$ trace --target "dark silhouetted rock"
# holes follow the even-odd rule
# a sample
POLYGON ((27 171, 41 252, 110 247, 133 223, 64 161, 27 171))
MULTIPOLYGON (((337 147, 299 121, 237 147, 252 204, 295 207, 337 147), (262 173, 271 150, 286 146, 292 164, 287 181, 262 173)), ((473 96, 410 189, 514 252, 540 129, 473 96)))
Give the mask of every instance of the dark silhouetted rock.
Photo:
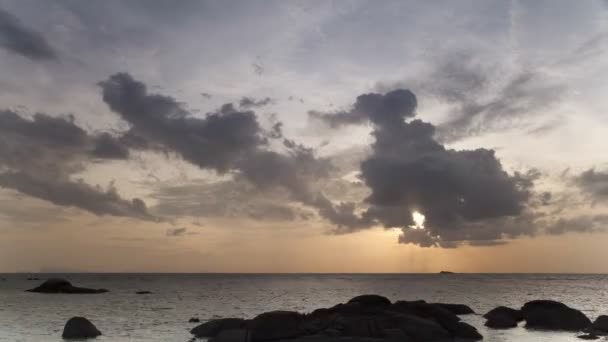
POLYGON ((194 318, 190 318, 188 322, 191 323, 199 323, 200 321, 200 319, 198 318, 192 317, 194 318))
POLYGON ((585 335, 580 335, 576 337, 583 340, 595 340, 599 339, 599 336, 592 334, 583 334, 585 335))
POLYGON ((595 321, 594 321, 587 330, 596 335, 608 335, 608 316, 604 315, 600 315, 602 316, 597 317, 595 321))
POLYGON ((518 323, 516 320, 509 316, 503 315, 494 315, 486 321, 485 326, 495 329, 505 329, 517 327, 518 323))
POLYGON ((424 301, 396 301, 388 310, 432 320, 440 324, 444 328, 449 331, 456 329, 457 323, 461 320, 457 315, 440 306, 427 303, 424 301))
POLYGON ((475 313, 471 308, 466 305, 462 304, 457 304, 437 303, 433 303, 433 305, 436 305, 441 307, 453 313, 453 314, 460 315, 473 314, 475 313))
POLYGON ((438 273, 440 274, 455 274, 454 272, 448 271, 443 271, 443 270, 438 273))
POLYGON ((591 322, 581 311, 571 308, 564 304, 559 302, 548 300, 537 300, 526 303, 521 309, 527 328, 538 329, 572 331, 579 331, 583 330, 589 326, 591 322))
POLYGON ((391 305, 391 301, 385 297, 378 295, 360 295, 349 300, 348 303, 357 303, 363 306, 368 307, 383 307, 391 305))
POLYGON ((450 333, 438 323, 434 321, 410 315, 402 314, 398 314, 396 318, 398 321, 398 328, 402 330, 407 335, 411 337, 415 341, 445 341, 450 339, 450 333))
POLYGON ((483 317, 487 319, 490 319, 502 317, 508 317, 517 322, 523 321, 522 311, 503 306, 500 306, 493 309, 486 313, 483 317))
POLYGON ((28 292, 47 293, 53 293, 76 294, 91 294, 104 293, 109 291, 105 289, 93 289, 77 287, 73 286, 71 283, 64 279, 56 278, 52 278, 47 280, 39 286, 33 289, 27 290, 28 292))
POLYGON ((152 294, 152 292, 150 291, 136 291, 135 293, 139 295, 148 294, 152 294))
POLYGON ((215 337, 219 332, 223 330, 234 329, 241 329, 246 328, 246 323, 247 323, 244 319, 236 318, 223 318, 209 321, 195 327, 190 332, 197 337, 215 337))
POLYGON ((102 334, 90 321, 83 317, 73 317, 66 322, 62 335, 63 339, 78 339, 93 338, 102 334))
POLYGON ((208 341, 212 342, 249 342, 248 338, 249 334, 247 329, 225 329, 227 330, 222 330, 213 338, 208 341))
POLYGON ((291 311, 273 311, 269 312, 263 313, 255 317, 250 323, 250 338, 252 342, 268 341, 292 338, 300 335, 301 331, 300 326, 303 321, 303 315, 299 313, 291 311))
POLYGON ((482 317, 487 319, 485 326, 495 329, 504 329, 513 328, 517 326, 518 322, 523 321, 523 316, 520 310, 509 308, 504 306, 500 306, 491 310, 482 317))
POLYGON ((459 322, 456 328, 451 332, 454 337, 459 339, 472 340, 482 340, 483 336, 478 332, 476 328, 468 324, 463 322, 459 322))

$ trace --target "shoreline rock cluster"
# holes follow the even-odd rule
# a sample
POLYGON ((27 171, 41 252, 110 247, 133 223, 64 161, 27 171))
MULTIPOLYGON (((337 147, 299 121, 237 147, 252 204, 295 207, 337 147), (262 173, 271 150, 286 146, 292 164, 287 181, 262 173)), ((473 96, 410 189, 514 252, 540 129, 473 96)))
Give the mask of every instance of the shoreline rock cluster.
POLYGON ((263 313, 250 320, 238 318, 226 318, 208 321, 192 329, 191 332, 195 337, 211 339, 215 342, 254 342, 277 341, 299 342, 338 341, 360 341, 369 342, 387 340, 404 342, 433 341, 450 341, 461 340, 474 341, 483 339, 482 335, 472 326, 461 321, 458 315, 475 313, 467 305, 457 304, 429 303, 423 301, 398 301, 394 303, 384 297, 377 295, 362 295, 351 299, 345 304, 339 304, 333 307, 318 309, 307 315, 291 311, 275 311, 263 313))

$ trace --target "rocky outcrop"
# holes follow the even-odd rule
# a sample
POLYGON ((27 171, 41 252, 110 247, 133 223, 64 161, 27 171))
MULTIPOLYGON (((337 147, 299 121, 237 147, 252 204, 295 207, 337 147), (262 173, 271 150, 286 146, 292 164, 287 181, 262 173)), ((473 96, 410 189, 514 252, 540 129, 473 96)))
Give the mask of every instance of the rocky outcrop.
POLYGON ((523 321, 523 316, 520 310, 518 310, 503 306, 500 306, 491 310, 482 317, 487 319, 485 326, 496 329, 505 329, 512 328, 517 326, 519 322, 523 321))
POLYGON ((191 323, 200 323, 200 319, 196 317, 191 317, 193 318, 190 318, 188 322, 191 323))
POLYGON ((437 303, 432 304, 443 308, 453 313, 453 314, 460 315, 475 314, 474 310, 467 306, 468 305, 460 304, 459 304, 437 303))
POLYGON ((215 337, 219 332, 223 330, 234 329, 241 329, 246 328, 246 322, 244 319, 236 318, 223 318, 209 321, 202 324, 194 328, 190 332, 197 337, 215 337))
MULTIPOLYGON (((353 298, 346 303, 327 308, 318 309, 307 315, 290 311, 274 311, 261 314, 250 320, 228 318, 209 321, 194 328, 191 332, 197 337, 213 338, 213 342, 253 342, 282 341, 297 342, 301 341, 314 342, 364 341, 369 342, 377 341, 416 342, 478 340, 483 338, 473 326, 460 321, 459 317, 450 310, 451 306, 446 308, 441 304, 432 304, 421 301, 399 301, 393 304, 385 297, 374 295, 364 295, 353 298)), ((456 312, 464 312, 461 307, 456 307, 456 312)))
POLYGON ((600 315, 602 316, 597 317, 595 321, 589 326, 587 330, 591 333, 595 335, 599 335, 606 336, 608 335, 608 316, 604 315, 600 315))
POLYGON ((592 323, 581 311, 571 308, 564 304, 559 302, 548 300, 537 300, 526 303, 521 310, 527 328, 551 330, 572 331, 580 331, 585 329, 592 323))
POLYGON ((47 280, 39 286, 35 288, 27 290, 28 292, 47 293, 53 293, 76 294, 91 294, 104 293, 109 291, 105 289, 97 289, 83 288, 74 286, 68 281, 64 279, 58 278, 52 278, 47 280))
POLYGON ((79 339, 94 338, 102 334, 87 318, 81 317, 71 317, 66 323, 62 334, 62 338, 67 339, 79 339))

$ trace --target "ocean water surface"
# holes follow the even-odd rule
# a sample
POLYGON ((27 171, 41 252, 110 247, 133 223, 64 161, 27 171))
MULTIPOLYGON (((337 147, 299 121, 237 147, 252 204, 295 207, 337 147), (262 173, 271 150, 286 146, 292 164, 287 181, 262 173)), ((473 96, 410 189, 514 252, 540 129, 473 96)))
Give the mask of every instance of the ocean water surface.
MULTIPOLYGON (((281 309, 308 312, 321 307, 329 307, 361 294, 381 294, 393 300, 422 300, 466 304, 482 315, 499 304, 518 308, 527 301, 537 299, 555 299, 580 310, 593 320, 599 315, 608 313, 608 275, 486 274, 165 274, 0 274, 0 341, 22 342, 61 341, 61 333, 65 323, 71 316, 84 316, 91 320, 104 334, 96 341, 187 341, 193 337, 188 331, 197 324, 187 322, 193 316, 203 320, 224 317, 236 317, 251 318, 262 312, 281 309), (77 286, 109 289, 109 293, 86 295, 43 294, 24 292, 50 277, 64 277, 77 286), (153 291, 148 295, 136 295, 139 290, 153 291), (28 277, 37 277, 42 280, 27 280, 28 277)), ((506 330, 491 330, 482 326, 485 320, 479 315, 460 316, 476 327, 484 337, 484 341, 496 342, 509 341, 525 342, 540 341, 579 341, 574 333, 530 331, 522 327, 506 330)))

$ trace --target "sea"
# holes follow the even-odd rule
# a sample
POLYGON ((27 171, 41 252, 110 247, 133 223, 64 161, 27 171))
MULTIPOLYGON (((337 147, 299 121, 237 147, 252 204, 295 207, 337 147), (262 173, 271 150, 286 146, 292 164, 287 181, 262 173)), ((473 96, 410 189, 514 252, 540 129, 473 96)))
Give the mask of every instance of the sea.
POLYGON ((523 342, 542 341, 579 341, 577 333, 561 332, 529 331, 522 326, 507 330, 492 330, 484 327, 483 314, 496 306, 503 305, 518 308, 528 301, 536 299, 554 299, 582 311, 593 320, 601 314, 608 314, 608 275, 566 274, 94 274, 0 274, 0 341, 22 342, 62 341, 61 335, 64 324, 71 316, 83 316, 92 321, 103 334, 95 341, 164 341, 187 342, 193 337, 188 331, 197 324, 188 322, 190 318, 197 317, 202 321, 224 317, 251 318, 262 312, 274 310, 291 310, 305 313, 321 307, 329 307, 361 294, 380 294, 394 301, 423 299, 428 301, 467 304, 479 314, 461 317, 480 331, 486 341, 494 342, 511 341, 523 342), (109 289, 109 293, 76 295, 31 293, 23 291, 36 286, 49 277, 65 278, 77 286, 109 289), (151 295, 137 295, 135 291, 152 291, 151 295))

